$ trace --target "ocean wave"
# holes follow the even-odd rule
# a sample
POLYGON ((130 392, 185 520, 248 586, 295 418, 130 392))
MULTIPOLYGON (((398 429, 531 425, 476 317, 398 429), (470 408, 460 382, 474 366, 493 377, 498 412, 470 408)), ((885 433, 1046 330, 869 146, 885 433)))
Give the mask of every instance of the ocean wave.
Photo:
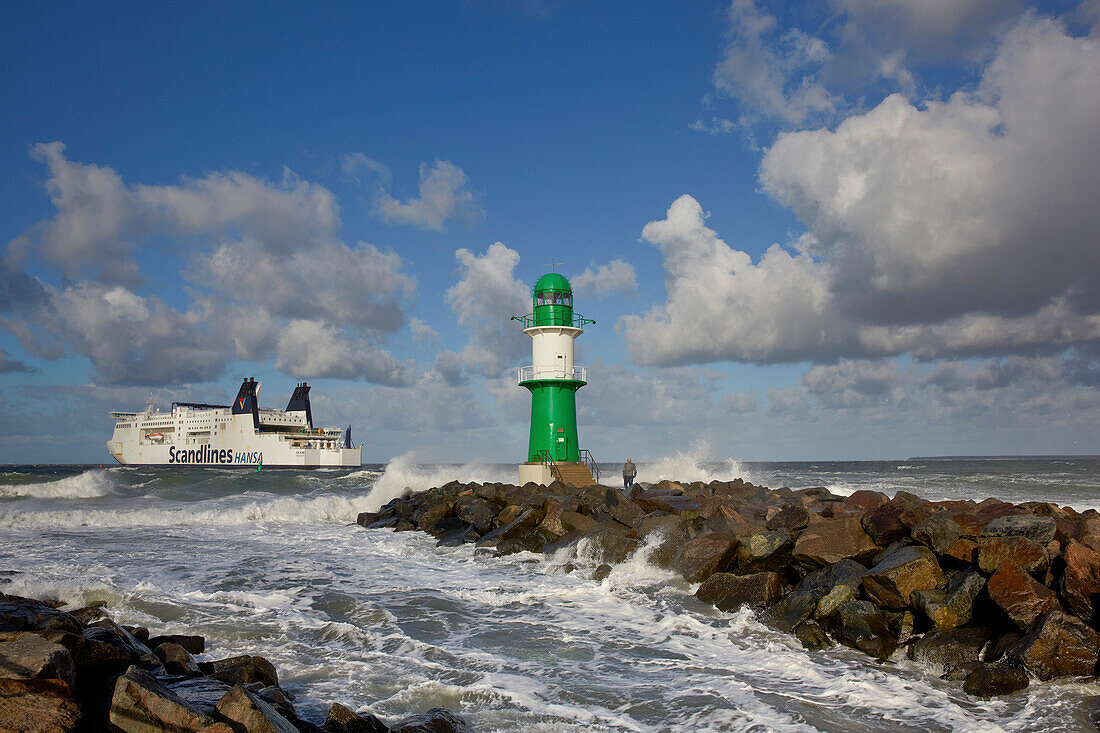
POLYGON ((695 440, 687 451, 679 452, 641 465, 637 479, 652 482, 667 480, 682 482, 730 481, 739 478, 752 483, 749 473, 741 462, 732 458, 718 459, 714 458, 711 444, 704 440, 695 440))
POLYGON ((416 451, 409 451, 391 460, 377 479, 365 499, 363 511, 375 511, 393 499, 401 496, 408 491, 421 491, 456 480, 466 483, 475 482, 482 483, 491 482, 514 483, 518 480, 517 469, 513 466, 492 465, 479 462, 474 462, 461 465, 428 465, 416 463, 416 451))
POLYGON ((8 484, 0 484, 0 498, 91 498, 100 497, 112 492, 113 483, 107 469, 92 469, 81 474, 47 482, 8 484))
POLYGON ((260 500, 235 501, 215 500, 183 504, 170 508, 114 509, 79 509, 35 512, 13 511, 0 513, 0 527, 20 528, 25 527, 70 527, 93 526, 108 527, 238 525, 259 522, 277 522, 301 524, 323 521, 352 522, 363 508, 363 500, 329 495, 312 497, 278 497, 266 501, 260 500))

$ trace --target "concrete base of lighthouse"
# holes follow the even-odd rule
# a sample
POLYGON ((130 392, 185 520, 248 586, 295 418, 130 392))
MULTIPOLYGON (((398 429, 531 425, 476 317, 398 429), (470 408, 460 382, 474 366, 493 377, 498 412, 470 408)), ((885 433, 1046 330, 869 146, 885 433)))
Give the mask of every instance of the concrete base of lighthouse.
POLYGON ((532 482, 543 486, 547 486, 553 482, 554 478, 550 466, 547 464, 539 462, 528 462, 519 464, 519 485, 523 485, 529 482, 532 482))
MULTIPOLYGON (((596 485, 596 482, 586 464, 579 462, 557 462, 555 465, 561 481, 567 485, 578 487, 596 485)), ((530 462, 519 465, 519 480, 520 486, 530 481, 543 486, 551 484, 556 478, 549 464, 537 462, 530 462)))

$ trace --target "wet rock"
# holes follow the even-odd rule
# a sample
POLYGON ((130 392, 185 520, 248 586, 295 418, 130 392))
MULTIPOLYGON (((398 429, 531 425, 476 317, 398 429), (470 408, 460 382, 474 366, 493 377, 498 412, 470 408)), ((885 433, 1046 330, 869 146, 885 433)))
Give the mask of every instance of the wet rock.
POLYGON ((473 526, 479 534, 484 534, 492 530, 492 521, 497 511, 496 507, 485 499, 473 494, 461 496, 456 500, 453 510, 456 516, 463 521, 473 526))
POLYGON ((943 574, 933 553, 925 547, 906 546, 889 553, 863 576, 863 588, 868 597, 880 606, 892 609, 902 609, 910 604, 910 595, 912 591, 934 588, 943 580, 943 574))
POLYGON ((246 685, 257 682, 264 686, 278 685, 278 676, 275 667, 263 657, 254 655, 242 655, 211 662, 203 662, 199 664, 200 670, 205 674, 232 685, 246 685))
POLYGON ((357 516, 356 523, 357 525, 365 528, 369 526, 380 518, 380 514, 377 512, 360 512, 357 516))
POLYGON ((775 531, 758 532, 743 538, 737 552, 737 562, 742 574, 746 574, 769 570, 774 571, 782 570, 789 563, 794 545, 794 539, 790 533, 785 530, 773 530, 775 531))
POLYGON ((585 550, 596 564, 606 563, 613 565, 625 562, 636 550, 641 542, 627 536, 628 529, 614 522, 613 526, 605 525, 597 525, 592 534, 587 536, 585 542, 585 550))
POLYGON ((654 488, 637 492, 631 492, 630 499, 647 513, 658 511, 680 516, 698 516, 702 503, 697 498, 686 496, 673 489, 654 488))
POLYGON ((70 695, 69 687, 65 682, 55 679, 0 679, 0 724, 3 730, 18 733, 66 733, 77 729, 81 721, 81 711, 78 704, 70 695))
POLYGON ((608 514, 617 521, 629 527, 635 527, 642 519, 646 513, 641 507, 625 496, 620 491, 613 489, 608 489, 605 494, 604 506, 608 514))
POLYGON ((763 572, 750 575, 740 576, 724 572, 716 572, 705 580, 695 594, 696 598, 704 602, 712 604, 722 611, 734 611, 745 605, 758 609, 766 608, 777 602, 782 595, 783 586, 779 575, 774 572, 763 572))
POLYGON ((1008 648, 1015 644, 1022 636, 1019 632, 1012 631, 1001 633, 986 651, 985 657, 985 661, 995 661, 1001 659, 1004 655, 1008 648))
POLYGON ((864 530, 878 546, 885 547, 905 537, 907 533, 899 518, 904 510, 901 506, 893 504, 883 504, 864 513, 861 519, 861 525, 864 530))
POLYGON ((824 595, 819 598, 815 606, 813 614, 815 619, 825 619, 832 615, 842 603, 854 599, 859 590, 858 585, 839 584, 834 586, 824 595))
POLYGON ((980 652, 993 635, 989 628, 982 627, 963 627, 943 631, 935 629, 909 644, 908 655, 910 659, 922 664, 935 667, 945 671, 960 664, 978 661, 980 652))
POLYGON ((536 527, 540 519, 534 508, 521 509, 517 506, 514 512, 511 505, 503 510, 497 518, 502 524, 482 537, 476 544, 477 547, 487 547, 498 546, 501 541, 527 534, 536 527))
POLYGON ((1100 696, 1095 696, 1089 700, 1087 714, 1088 720, 1098 729, 1100 729, 1100 696))
POLYGON ((201 674, 196 662, 188 651, 178 644, 167 642, 158 646, 154 653, 161 661, 168 674, 173 675, 185 676, 197 674, 201 674))
POLYGON ((865 490, 858 490, 843 499, 843 504, 848 507, 865 511, 869 510, 887 503, 889 499, 885 493, 879 491, 865 490))
POLYGON ((1100 634, 1075 617, 1055 609, 1044 613, 1038 617, 1024 636, 1006 651, 1006 656, 1019 658, 1027 669, 1041 680, 1048 680, 1058 676, 1096 674, 1100 649, 1100 634))
POLYGON ((859 517, 850 518, 832 519, 816 523, 802 531, 794 545, 792 555, 795 561, 807 567, 816 568, 834 564, 842 560, 849 559, 860 561, 870 561, 880 550, 872 539, 863 529, 859 517))
POLYGON ((61 681, 71 689, 75 687, 76 680, 74 663, 69 651, 62 645, 51 642, 36 634, 28 632, 0 632, 0 678, 21 680, 44 679, 53 679, 61 681))
POLYGON ((689 540, 684 546, 677 561, 677 568, 689 582, 700 582, 716 572, 726 569, 735 556, 737 545, 735 541, 731 541, 728 536, 716 533, 708 533, 689 540))
POLYGON ((119 677, 115 685, 109 716, 110 723, 117 729, 129 733, 158 733, 162 731, 199 731, 218 722, 197 710, 151 675, 143 670, 132 666, 125 674, 119 677))
POLYGON ((359 715, 339 703, 334 703, 330 709, 323 727, 326 733, 386 733, 391 729, 373 715, 359 715))
POLYGON ((1058 607, 1056 593, 1036 581, 1029 575, 1011 563, 1006 563, 999 568, 989 580, 986 587, 990 599, 1007 614, 1010 619, 1022 630, 1028 629, 1037 617, 1046 612, 1058 607))
POLYGON ((962 531, 957 523, 945 512, 936 512, 913 527, 912 534, 913 539, 937 553, 942 554, 957 540, 961 537, 962 531))
POLYGON ((149 637, 145 643, 151 649, 155 650, 157 646, 163 643, 172 643, 177 644, 182 647, 188 652, 192 654, 202 654, 205 650, 205 637, 197 635, 167 634, 149 637))
POLYGON ((962 537, 974 540, 978 538, 984 528, 987 521, 980 518, 972 511, 964 510, 956 510, 948 512, 951 517, 960 529, 962 537))
POLYGON ((214 718, 217 704, 225 694, 233 686, 220 680, 205 676, 171 680, 164 680, 165 686, 194 709, 214 718))
POLYGON ((771 607, 764 616, 765 621, 780 631, 791 633, 801 624, 811 619, 819 599, 814 593, 808 590, 795 590, 784 597, 771 607))
POLYGON ((873 657, 884 660, 890 657, 897 647, 897 640, 883 611, 872 603, 858 600, 850 600, 840 604, 830 621, 834 637, 842 644, 856 648, 873 657))
POLYGON ((794 635, 807 650, 813 651, 831 648, 833 644, 822 626, 816 620, 810 619, 799 624, 793 631, 794 635))
POLYGON ((789 505, 782 507, 769 518, 766 525, 768 530, 774 530, 783 529, 791 532, 795 532, 808 526, 810 519, 810 512, 802 505, 789 505))
POLYGON ((595 582, 601 582, 610 576, 613 569, 611 565, 605 563, 596 567, 592 572, 591 579, 595 582))
POLYGON ((911 591, 910 600, 912 605, 934 624, 937 629, 944 631, 956 628, 969 622, 973 615, 973 608, 975 600, 986 584, 986 580, 976 571, 969 569, 958 573, 951 578, 943 589, 928 589, 911 591))
POLYGON ((1010 536, 996 537, 982 537, 979 541, 978 568, 984 572, 991 573, 1006 563, 1011 563, 1028 573, 1041 573, 1049 566, 1049 559, 1044 548, 1035 542, 1023 536, 1010 536))
POLYGON ((598 523, 590 517, 571 511, 563 511, 561 514, 561 521, 564 527, 571 531, 589 532, 598 523))
POLYGON ((965 662, 951 666, 947 670, 944 674, 940 676, 940 679, 950 681, 959 682, 963 682, 967 676, 983 664, 983 662, 971 661, 973 662, 965 662))
POLYGON ((650 563, 660 567, 669 568, 673 567, 681 549, 693 535, 689 521, 677 516, 656 514, 645 517, 636 529, 639 539, 652 546, 648 559, 650 563))
POLYGON ((1030 680, 1021 665, 1008 660, 991 663, 984 663, 980 665, 965 678, 963 688, 966 693, 975 696, 985 698, 1009 694, 1027 688, 1030 680))
POLYGON ((269 703, 238 684, 231 688, 218 703, 216 709, 219 718, 232 723, 233 727, 245 733, 298 733, 297 729, 269 703))
POLYGON ((28 631, 81 633, 84 625, 70 614, 59 610, 39 601, 17 596, 0 594, 0 631, 28 631))
POLYGON ((1053 540, 1056 529, 1056 523, 1053 518, 1033 515, 1006 515, 994 519, 987 524, 982 533, 982 537, 1006 537, 1015 536, 1026 537, 1041 546, 1053 540))
POLYGON ((402 721, 391 727, 392 733, 470 733, 471 730, 462 718, 443 708, 434 708, 421 715, 413 716, 402 721))
POLYGON ((553 542, 571 532, 562 522, 562 514, 565 510, 561 499, 557 497, 551 497, 546 501, 543 520, 536 528, 536 531, 545 542, 553 542))
POLYGON ((480 535, 473 526, 456 517, 446 517, 436 523, 432 535, 438 538, 436 547, 456 547, 470 543, 475 543, 480 539, 480 535))
POLYGON ((1100 629, 1100 554, 1073 540, 1066 548, 1064 555, 1065 566, 1062 581, 1062 591, 1068 607, 1083 620, 1100 629))

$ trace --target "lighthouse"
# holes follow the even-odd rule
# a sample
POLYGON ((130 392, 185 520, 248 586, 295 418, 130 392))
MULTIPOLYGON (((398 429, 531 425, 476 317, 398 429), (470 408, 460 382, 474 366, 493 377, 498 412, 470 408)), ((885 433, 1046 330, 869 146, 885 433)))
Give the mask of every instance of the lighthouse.
POLYGON ((587 369, 574 364, 574 341, 582 334, 584 326, 596 322, 573 313, 573 291, 567 278, 554 271, 542 276, 534 286, 532 313, 512 318, 523 322, 524 332, 532 338, 532 364, 518 369, 518 384, 531 392, 532 404, 527 461, 519 466, 520 485, 532 481, 545 486, 555 480, 575 485, 594 485, 593 470, 599 477, 590 453, 579 446, 576 412, 576 392, 587 383, 587 369))

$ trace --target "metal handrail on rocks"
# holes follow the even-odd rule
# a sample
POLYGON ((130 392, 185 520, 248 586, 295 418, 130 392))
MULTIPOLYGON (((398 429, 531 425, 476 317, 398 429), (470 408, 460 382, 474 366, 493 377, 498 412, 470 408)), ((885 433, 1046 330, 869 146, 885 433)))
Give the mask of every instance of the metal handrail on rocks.
POLYGON ((561 481, 562 477, 559 469, 549 450, 541 449, 536 452, 536 456, 542 463, 550 468, 552 476, 561 481))
POLYGON ((595 481, 598 483, 600 476, 600 471, 596 462, 590 451, 587 449, 580 449, 580 456, 583 463, 587 466, 595 481))

